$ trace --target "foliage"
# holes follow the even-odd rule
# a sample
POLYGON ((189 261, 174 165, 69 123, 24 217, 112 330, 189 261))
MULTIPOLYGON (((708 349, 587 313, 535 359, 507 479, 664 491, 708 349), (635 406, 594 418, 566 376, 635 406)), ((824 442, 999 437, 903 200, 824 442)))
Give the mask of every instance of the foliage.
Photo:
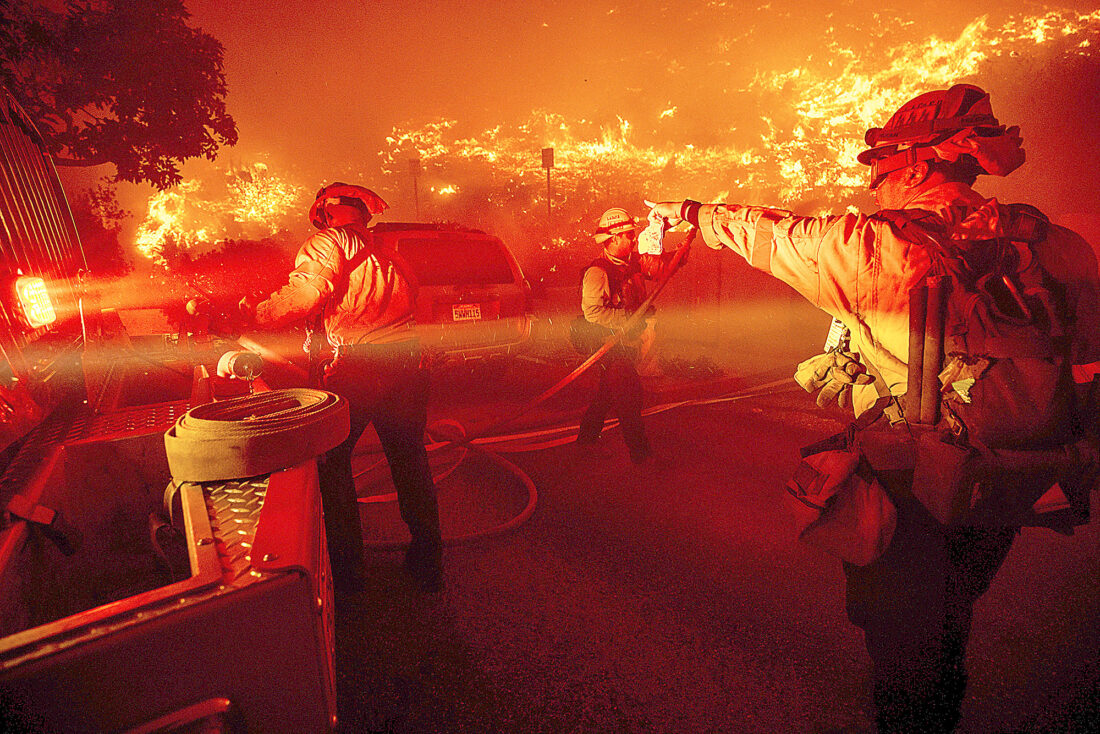
POLYGON ((58 165, 91 166, 113 163, 118 181, 148 182, 162 190, 181 181, 180 163, 194 157, 214 158, 219 147, 237 143, 236 125, 225 106, 226 86, 222 64, 223 48, 215 38, 186 24, 190 16, 182 0, 68 0, 62 12, 55 12, 33 0, 0 0, 0 79, 36 122, 58 165))
POLYGON ((120 276, 132 271, 133 265, 125 254, 119 238, 123 220, 129 217, 130 213, 120 208, 113 187, 102 185, 96 188, 85 189, 71 199, 72 211, 89 269, 93 275, 120 276))

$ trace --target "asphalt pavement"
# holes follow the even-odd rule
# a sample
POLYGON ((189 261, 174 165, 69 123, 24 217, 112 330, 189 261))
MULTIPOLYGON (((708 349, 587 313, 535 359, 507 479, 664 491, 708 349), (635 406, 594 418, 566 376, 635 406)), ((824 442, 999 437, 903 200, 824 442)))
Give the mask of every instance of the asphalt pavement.
MULTIPOLYGON (((503 455, 520 473, 477 451, 433 453, 445 535, 460 539, 445 550, 446 589, 435 596, 417 593, 400 572, 401 554, 391 546, 406 538, 385 474, 370 455, 363 458, 367 492, 379 500, 363 504, 370 584, 362 599, 340 612, 337 633, 339 705, 343 730, 398 732, 870 732, 868 664, 860 632, 845 620, 840 562, 798 541, 782 484, 797 464, 798 447, 836 432, 845 424, 842 413, 818 410, 812 398, 780 380, 790 369, 729 371, 697 353, 665 364, 673 374, 649 380, 648 406, 665 408, 645 420, 660 461, 642 470, 630 463, 618 429, 608 429, 597 448, 583 451, 570 443, 503 455)), ((969 656, 970 679, 962 732, 1095 732, 1100 713, 1100 531, 1094 523, 1067 537, 1044 530, 1023 530, 992 588, 978 604, 969 656)), ((437 378, 431 417, 479 426, 523 404, 577 361, 543 354, 516 363, 511 376, 486 378, 475 371, 437 378)), ((593 385, 589 375, 503 432, 529 433, 527 445, 554 443, 553 426, 575 424, 593 385)))

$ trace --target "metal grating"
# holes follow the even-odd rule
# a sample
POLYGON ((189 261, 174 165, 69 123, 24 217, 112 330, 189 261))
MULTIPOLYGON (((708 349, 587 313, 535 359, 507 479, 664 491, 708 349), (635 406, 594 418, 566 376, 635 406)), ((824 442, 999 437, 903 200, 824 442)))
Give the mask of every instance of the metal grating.
POLYGON ((13 459, 0 477, 0 501, 17 492, 29 481, 49 454, 60 446, 110 440, 167 431, 189 408, 188 400, 145 406, 140 406, 108 414, 95 414, 85 409, 72 418, 63 411, 57 411, 45 419, 29 433, 13 459))
POLYGON ((212 530, 223 570, 223 583, 239 585, 248 582, 251 569, 251 551, 264 498, 267 490, 269 474, 254 478, 202 484, 212 530))
POLYGON ((10 496, 20 491, 41 467, 48 455, 58 447, 61 438, 70 428, 70 422, 59 413, 55 413, 44 420, 29 433, 13 459, 0 477, 0 499, 6 503, 10 496))
POLYGON ((65 438, 67 444, 101 441, 167 431, 190 407, 189 400, 176 402, 139 406, 108 413, 97 414, 87 413, 79 417, 73 424, 65 438))

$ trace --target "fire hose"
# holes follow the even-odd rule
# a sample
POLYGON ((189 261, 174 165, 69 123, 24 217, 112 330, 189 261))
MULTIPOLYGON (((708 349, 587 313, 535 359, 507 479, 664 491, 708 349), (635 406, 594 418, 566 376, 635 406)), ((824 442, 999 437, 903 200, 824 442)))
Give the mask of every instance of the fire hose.
MULTIPOLYGON (((467 450, 471 449, 515 474, 525 486, 529 495, 525 506, 519 514, 502 524, 484 531, 445 538, 444 542, 450 546, 509 531, 519 526, 532 514, 537 503, 537 490, 529 476, 513 463, 474 442, 487 434, 515 421, 568 386, 594 365, 619 343, 625 334, 638 324, 686 257, 698 229, 692 228, 666 267, 653 291, 635 310, 627 320, 622 329, 611 334, 600 348, 554 385, 533 398, 510 415, 484 426, 475 432, 464 435, 443 435, 437 424, 429 427, 428 434, 439 442, 427 448, 431 452, 457 447, 467 450)), ((396 499, 396 492, 359 498, 360 503, 388 502, 396 499)), ((403 546, 398 542, 367 543, 372 549, 393 549, 403 546)), ((446 476, 460 464, 465 454, 446 471, 434 479, 439 480, 446 476)), ((379 465, 379 461, 354 476, 360 477, 379 465)), ((463 432, 460 424, 452 423, 459 433, 463 432)))
POLYGON ((344 441, 350 430, 349 409, 345 399, 325 391, 307 388, 290 388, 269 391, 197 405, 186 412, 165 435, 165 446, 170 471, 175 482, 206 482, 261 475, 289 467, 324 453, 344 441))
MULTIPOLYGON (((341 399, 330 405, 316 395, 330 395, 319 390, 299 389, 274 391, 197 406, 180 419, 165 437, 169 463, 175 481, 212 481, 271 472, 325 452, 346 438, 348 428, 347 404, 341 399)), ((697 231, 693 227, 670 261, 652 292, 628 318, 622 330, 611 333, 602 346, 567 375, 511 414, 467 434, 458 422, 450 422, 450 430, 442 431, 443 423, 434 424, 427 433, 439 442, 428 447, 433 452, 453 447, 471 449, 516 475, 527 489, 528 498, 523 510, 511 519, 489 530, 444 539, 451 545, 509 531, 522 524, 532 514, 537 503, 537 491, 531 478, 513 463, 473 442, 511 423, 561 391, 603 358, 643 317, 685 259, 697 231)), ((240 341, 242 347, 267 356, 272 353, 253 340, 240 341)), ((392 494, 359 498, 361 502, 382 502, 397 498, 392 494)), ((398 548, 404 543, 369 544, 376 548, 398 548)), ((447 475, 460 464, 465 454, 437 480, 447 475)), ((355 475, 360 477, 374 466, 355 475)))
MULTIPOLYGON (((577 425, 563 425, 509 435, 496 435, 462 442, 464 448, 474 451, 516 475, 528 490, 528 497, 524 507, 518 514, 501 524, 483 531, 444 538, 447 546, 459 545, 478 539, 508 532, 518 527, 531 516, 537 503, 537 489, 529 476, 514 463, 504 458, 500 453, 522 453, 556 447, 573 441, 577 425), (481 444, 492 444, 491 449, 481 444)), ((685 407, 716 405, 770 395, 776 392, 778 388, 794 391, 801 389, 789 378, 783 378, 720 397, 679 401, 651 407, 643 411, 643 417, 685 407)), ((392 493, 359 497, 359 502, 370 504, 396 501, 397 496, 392 493)), ((398 541, 366 542, 366 547, 378 550, 396 550, 406 545, 398 541)), ((459 466, 463 461, 462 456, 441 474, 435 477, 437 482, 459 466)), ((428 446, 428 451, 433 452, 455 443, 442 442, 428 446)), ((360 476, 385 463, 385 459, 381 459, 355 476, 360 476)), ((619 421, 610 418, 605 424, 605 428, 613 428, 619 421)), ((451 425, 461 428, 457 422, 447 421, 451 425)), ((429 428, 429 434, 439 432, 429 428)))

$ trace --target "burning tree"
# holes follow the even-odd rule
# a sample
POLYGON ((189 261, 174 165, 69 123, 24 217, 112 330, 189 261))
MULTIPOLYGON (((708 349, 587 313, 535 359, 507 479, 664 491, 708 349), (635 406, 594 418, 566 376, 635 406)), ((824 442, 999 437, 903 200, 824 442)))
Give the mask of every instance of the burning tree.
POLYGON ((269 292, 284 282, 299 242, 289 234, 284 226, 292 215, 305 210, 304 190, 273 173, 263 163, 255 163, 248 167, 227 167, 221 180, 191 180, 152 196, 135 236, 138 253, 150 261, 153 267, 144 277, 151 279, 152 287, 161 301, 183 303, 188 297, 217 293, 221 306, 232 305, 242 296, 254 291, 269 292))
POLYGON ((189 180, 169 190, 160 192, 150 199, 144 219, 139 226, 135 239, 138 252, 145 257, 165 267, 175 254, 187 252, 190 257, 197 257, 230 241, 255 241, 265 239, 282 232, 291 213, 304 211, 308 204, 304 196, 304 189, 271 172, 264 163, 256 163, 247 167, 228 167, 221 181, 189 180))
POLYGON ((182 0, 68 0, 63 12, 52 12, 45 4, 28 0, 0 0, 0 80, 36 121, 58 165, 83 166, 114 164, 117 180, 150 183, 161 190, 180 182, 179 164, 192 157, 214 158, 219 147, 237 143, 237 129, 225 106, 226 85, 222 66, 223 48, 212 36, 187 25, 189 15, 182 0))

